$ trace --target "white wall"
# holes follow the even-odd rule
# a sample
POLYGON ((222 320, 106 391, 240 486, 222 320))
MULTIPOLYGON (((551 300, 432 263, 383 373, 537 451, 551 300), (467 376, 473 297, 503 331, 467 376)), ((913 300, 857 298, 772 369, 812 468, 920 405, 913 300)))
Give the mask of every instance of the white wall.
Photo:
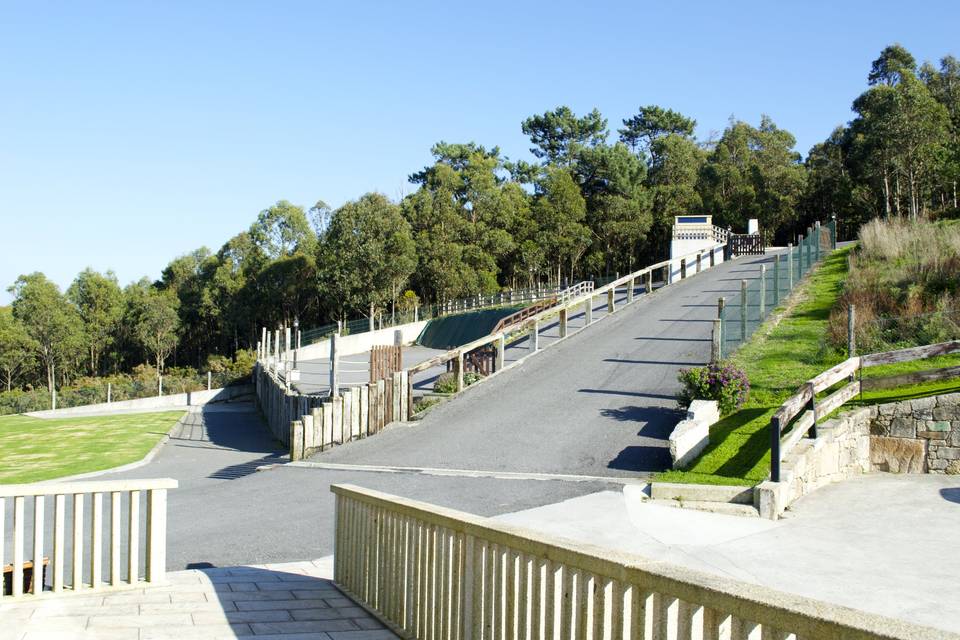
MULTIPOLYGON (((687 275, 688 277, 696 273, 696 255, 690 256, 686 253, 701 251, 706 251, 703 255, 701 266, 701 271, 710 268, 710 260, 709 249, 716 243, 706 240, 674 240, 671 245, 671 259, 676 255, 677 259, 671 261, 670 274, 670 282, 675 282, 680 280, 681 270, 681 258, 687 257, 687 275), (681 244, 684 243, 690 243, 696 247, 685 253, 674 251, 674 244, 681 244)), ((723 263, 724 253, 723 248, 718 246, 715 252, 715 266, 723 263)))
MULTIPOLYGON (((427 320, 420 321, 374 331, 348 335, 340 337, 338 343, 339 356, 346 356, 366 352, 376 345, 394 345, 394 335, 397 330, 401 331, 403 345, 412 344, 419 336, 427 324, 427 320)), ((330 357, 330 348, 329 339, 325 339, 318 342, 298 349, 297 360, 310 360, 330 357)))
POLYGON ((54 418, 117 413, 155 409, 160 410, 203 405, 208 403, 227 402, 251 396, 254 392, 253 385, 245 384, 215 389, 128 400, 43 411, 31 412, 24 415, 43 418, 54 418))

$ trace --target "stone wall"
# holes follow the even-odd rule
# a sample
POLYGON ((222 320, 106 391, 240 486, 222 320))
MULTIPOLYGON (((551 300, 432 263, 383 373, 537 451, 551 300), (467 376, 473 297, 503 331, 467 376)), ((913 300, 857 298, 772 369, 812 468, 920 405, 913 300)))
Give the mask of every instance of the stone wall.
POLYGON ((960 474, 960 392, 887 404, 871 407, 871 446, 870 457, 873 470, 910 473, 939 473, 960 474))
POLYGON ((674 469, 681 469, 685 467, 697 457, 709 443, 709 428, 719 420, 719 410, 717 401, 699 400, 694 400, 688 408, 686 418, 677 424, 669 437, 669 446, 674 469))

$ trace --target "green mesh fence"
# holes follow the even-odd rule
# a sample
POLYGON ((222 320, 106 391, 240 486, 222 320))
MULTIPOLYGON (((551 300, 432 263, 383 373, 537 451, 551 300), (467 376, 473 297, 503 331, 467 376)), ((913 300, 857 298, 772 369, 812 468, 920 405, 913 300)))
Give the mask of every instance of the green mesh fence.
POLYGON ((741 291, 725 299, 725 303, 718 316, 721 322, 720 358, 724 358, 733 354, 757 329, 771 312, 790 292, 793 288, 829 251, 836 247, 836 234, 835 221, 815 228, 786 253, 774 256, 773 261, 765 264, 766 271, 752 279, 741 281, 741 291))

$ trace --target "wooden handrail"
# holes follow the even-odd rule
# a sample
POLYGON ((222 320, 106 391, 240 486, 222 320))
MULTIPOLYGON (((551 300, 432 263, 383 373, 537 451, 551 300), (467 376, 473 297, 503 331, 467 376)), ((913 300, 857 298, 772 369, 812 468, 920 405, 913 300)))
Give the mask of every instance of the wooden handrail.
MULTIPOLYGON (((960 352, 960 340, 851 357, 805 382, 796 393, 785 400, 771 418, 771 479, 777 483, 780 478, 780 462, 816 425, 820 418, 830 414, 860 393, 867 385, 867 381, 853 380, 864 369, 887 364, 920 360, 960 352), (851 381, 825 398, 817 400, 816 394, 832 387, 843 380, 851 381), (800 420, 793 424, 790 432, 785 439, 782 434, 791 426, 791 422, 802 413, 800 420)), ((948 367, 943 369, 892 376, 891 379, 907 382, 918 380, 931 380, 944 379, 960 375, 960 367, 948 367)))
POLYGON ((724 637, 720 628, 732 628, 732 638, 760 637, 841 638, 862 640, 960 638, 953 634, 708 573, 521 528, 486 518, 350 485, 332 485, 336 500, 334 579, 338 586, 391 624, 404 637, 414 639, 491 640, 502 636, 498 627, 506 617, 509 638, 515 627, 533 638, 560 636, 572 640, 648 637, 643 628, 653 613, 655 638, 724 637))

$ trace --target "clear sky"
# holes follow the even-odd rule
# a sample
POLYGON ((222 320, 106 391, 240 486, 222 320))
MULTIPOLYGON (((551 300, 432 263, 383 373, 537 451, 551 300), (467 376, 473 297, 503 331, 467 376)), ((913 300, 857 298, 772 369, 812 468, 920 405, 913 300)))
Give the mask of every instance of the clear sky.
POLYGON ((884 46, 898 40, 921 60, 959 53, 960 3, 808 2, 482 2, 211 2, 0 2, 0 305, 11 300, 5 290, 19 274, 41 270, 64 288, 82 268, 114 269, 123 285, 144 275, 154 279, 173 257, 204 245, 214 249, 250 224, 260 210, 283 198, 308 207, 321 198, 334 207, 374 189, 395 198, 412 191, 406 176, 430 162, 429 147, 438 140, 498 145, 511 158, 527 157, 529 144, 519 129, 524 117, 566 104, 579 113, 598 107, 614 130, 641 105, 660 104, 696 118, 701 139, 723 129, 731 115, 755 124, 764 112, 796 136, 801 154, 850 117, 849 104, 863 89, 870 63, 884 46))

